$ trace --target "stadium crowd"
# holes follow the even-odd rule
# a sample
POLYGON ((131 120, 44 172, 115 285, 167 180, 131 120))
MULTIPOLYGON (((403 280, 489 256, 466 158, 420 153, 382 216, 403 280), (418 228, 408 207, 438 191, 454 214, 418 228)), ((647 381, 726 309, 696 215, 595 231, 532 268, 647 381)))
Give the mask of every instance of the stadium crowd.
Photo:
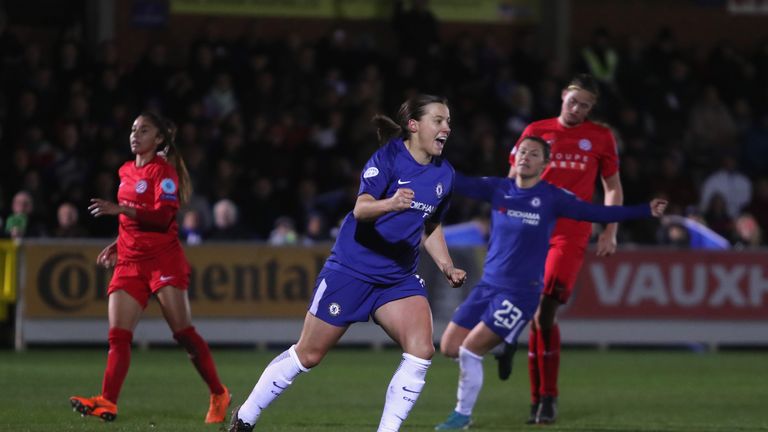
MULTIPOLYGON (((504 45, 491 34, 481 39, 467 34, 441 41, 434 16, 403 11, 394 16, 392 47, 367 33, 353 34, 337 26, 324 37, 308 40, 296 33, 273 39, 261 37, 257 26, 237 38, 223 38, 215 21, 210 21, 186 47, 157 42, 147 47, 143 57, 135 62, 125 59, 112 41, 103 42, 97 50, 88 50, 80 25, 64 27, 51 47, 21 39, 0 16, 0 141, 4 152, 0 198, 3 237, 115 237, 116 221, 85 217, 89 198, 115 199, 118 167, 132 156, 125 138, 136 115, 144 109, 158 110, 178 124, 176 141, 189 168, 195 192, 189 206, 180 212, 180 234, 189 245, 212 240, 259 240, 277 244, 308 244, 332 239, 339 221, 354 204, 362 165, 378 144, 370 122, 375 112, 393 113, 400 101, 417 92, 445 95, 451 104, 452 134, 444 156, 460 171, 469 175, 502 175, 508 171, 508 153, 528 122, 558 115, 562 85, 576 72, 590 72, 602 85, 601 101, 594 116, 614 129, 620 148, 622 181, 626 202, 644 202, 657 195, 670 199, 669 213, 695 218, 736 246, 751 247, 767 244, 761 235, 768 227, 768 39, 753 47, 737 47, 724 42, 712 47, 679 45, 673 29, 663 28, 649 41, 596 29, 589 44, 572 49, 573 64, 563 65, 538 52, 534 33, 522 30, 517 40, 504 45)), ((643 221, 623 224, 618 238, 621 243, 687 245, 684 232, 643 221)), ((456 198, 446 222, 453 223, 486 216, 482 205, 456 198)))

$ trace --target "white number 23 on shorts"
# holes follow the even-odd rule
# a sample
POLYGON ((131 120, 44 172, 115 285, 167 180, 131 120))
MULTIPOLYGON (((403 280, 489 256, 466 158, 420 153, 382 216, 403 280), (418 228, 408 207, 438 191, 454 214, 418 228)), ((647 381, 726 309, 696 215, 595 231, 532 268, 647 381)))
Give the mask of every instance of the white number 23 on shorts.
POLYGON ((494 319, 494 325, 512 330, 518 323, 522 317, 523 314, 521 310, 515 306, 508 300, 504 300, 502 303, 502 308, 496 310, 493 315, 494 319))

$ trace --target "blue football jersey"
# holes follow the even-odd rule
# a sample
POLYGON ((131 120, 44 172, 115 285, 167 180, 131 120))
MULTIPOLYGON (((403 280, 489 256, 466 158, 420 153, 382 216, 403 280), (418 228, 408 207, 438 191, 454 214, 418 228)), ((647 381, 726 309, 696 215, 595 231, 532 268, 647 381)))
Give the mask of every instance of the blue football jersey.
POLYGON ((633 206, 601 206, 582 201, 572 194, 545 181, 541 181, 530 189, 519 188, 514 179, 489 177, 473 178, 457 174, 455 192, 492 204, 490 237, 482 280, 493 285, 512 288, 527 287, 538 294, 542 287, 545 262, 549 246, 549 240, 557 218, 564 217, 577 220, 607 223, 652 216, 649 204, 633 206))
POLYGON ((326 266, 372 283, 390 284, 412 276, 416 270, 422 233, 426 222, 441 222, 449 205, 455 174, 453 167, 446 161, 435 157, 429 164, 423 165, 417 162, 408 151, 402 139, 395 139, 384 145, 369 159, 363 171, 358 195, 369 194, 378 200, 392 197, 399 188, 408 188, 414 190, 414 199, 409 210, 385 213, 374 221, 366 222, 356 220, 351 211, 344 219, 326 266))

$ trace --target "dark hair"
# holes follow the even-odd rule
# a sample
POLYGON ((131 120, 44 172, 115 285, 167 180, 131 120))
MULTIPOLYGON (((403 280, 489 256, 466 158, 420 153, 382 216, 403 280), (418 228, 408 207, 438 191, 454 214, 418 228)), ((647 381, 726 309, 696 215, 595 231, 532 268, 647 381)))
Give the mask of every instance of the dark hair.
POLYGON ((179 184, 178 190, 179 194, 179 200, 182 205, 188 203, 192 192, 191 180, 185 163, 175 144, 175 139, 177 128, 175 124, 170 120, 156 113, 149 111, 144 111, 139 115, 150 121, 158 130, 158 133, 163 139, 157 150, 165 154, 166 159, 171 163, 177 172, 179 184))
POLYGON ((530 140, 541 144, 544 154, 544 159, 549 162, 551 155, 551 145, 547 141, 542 138, 538 136, 532 135, 524 135, 519 141, 521 144, 525 140, 530 140))
POLYGON ((377 130, 377 134, 380 144, 383 144, 394 138, 399 137, 405 139, 409 139, 411 133, 408 127, 408 121, 412 119, 418 120, 425 115, 425 109, 428 104, 437 103, 448 106, 448 100, 444 97, 424 94, 420 94, 410 98, 401 104, 397 116, 397 122, 385 115, 380 114, 376 114, 372 120, 377 130))
POLYGON ((574 77, 569 83, 566 88, 567 90, 574 89, 581 89, 594 94, 597 99, 600 95, 599 85, 596 79, 592 75, 586 74, 579 74, 574 77))

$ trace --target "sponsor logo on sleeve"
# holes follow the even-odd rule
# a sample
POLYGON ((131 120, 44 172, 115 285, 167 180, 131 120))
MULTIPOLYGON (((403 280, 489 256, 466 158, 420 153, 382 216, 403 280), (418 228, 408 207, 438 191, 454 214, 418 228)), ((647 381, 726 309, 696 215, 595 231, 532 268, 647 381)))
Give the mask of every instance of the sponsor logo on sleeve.
POLYGON ((161 190, 166 194, 172 194, 176 192, 177 188, 176 183, 170 178, 166 178, 161 181, 161 190))
POLYGON ((175 182, 170 178, 166 178, 161 181, 160 187, 162 192, 159 198, 164 201, 177 201, 178 199, 176 195, 177 187, 175 182))
POLYGON ((379 172, 378 168, 374 167, 370 167, 364 172, 363 177, 364 178, 369 178, 377 176, 379 173, 379 172))

